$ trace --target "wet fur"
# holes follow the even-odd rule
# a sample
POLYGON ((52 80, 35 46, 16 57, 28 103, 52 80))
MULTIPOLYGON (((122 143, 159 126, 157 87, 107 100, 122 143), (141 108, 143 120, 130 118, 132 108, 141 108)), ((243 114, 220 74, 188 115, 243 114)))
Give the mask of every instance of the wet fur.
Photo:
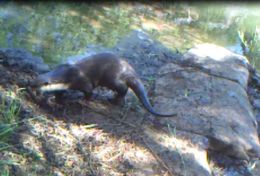
POLYGON ((100 53, 81 60, 74 64, 75 65, 66 64, 58 66, 57 68, 47 73, 40 75, 38 81, 39 86, 42 91, 51 91, 55 90, 55 85, 58 90, 67 89, 79 90, 83 92, 87 98, 91 97, 93 89, 98 86, 106 87, 116 92, 117 93, 113 101, 115 103, 119 103, 124 102, 124 98, 127 93, 129 87, 131 88, 144 106, 149 112, 153 114, 158 116, 162 116, 167 117, 174 116, 177 114, 161 114, 155 111, 152 107, 150 103, 144 86, 142 82, 137 75, 135 71, 126 61, 119 58, 115 55, 111 53, 100 53))

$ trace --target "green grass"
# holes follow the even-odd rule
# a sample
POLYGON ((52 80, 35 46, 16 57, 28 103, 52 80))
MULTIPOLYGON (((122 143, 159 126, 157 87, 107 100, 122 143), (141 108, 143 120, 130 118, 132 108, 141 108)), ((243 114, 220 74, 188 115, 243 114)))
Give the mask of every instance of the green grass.
POLYGON ((4 169, 1 173, 1 175, 0 176, 10 176, 9 170, 8 169, 4 169))
MULTIPOLYGON (((20 90, 14 94, 11 90, 6 93, 2 93, 1 99, 0 110, 0 152, 3 152, 11 149, 12 148, 12 144, 10 144, 9 139, 10 137, 14 132, 18 126, 18 118, 21 106, 21 99, 18 97, 22 95, 21 94, 20 90)), ((0 176, 6 176, 10 175, 9 171, 7 166, 15 164, 12 160, 0 160, 0 176)))
POLYGON ((12 97, 12 93, 8 91, 7 96, 8 99, 2 98, 2 102, 0 106, 1 120, 0 120, 2 123, 13 124, 17 121, 17 117, 19 113, 20 109, 20 99, 19 99, 12 97), (8 101, 10 102, 7 102, 8 101))
POLYGON ((254 29, 246 30, 247 31, 239 30, 238 31, 238 35, 242 45, 243 45, 243 50, 244 54, 252 65, 254 67, 260 69, 260 64, 259 60, 260 54, 260 37, 256 30, 256 26, 254 29))

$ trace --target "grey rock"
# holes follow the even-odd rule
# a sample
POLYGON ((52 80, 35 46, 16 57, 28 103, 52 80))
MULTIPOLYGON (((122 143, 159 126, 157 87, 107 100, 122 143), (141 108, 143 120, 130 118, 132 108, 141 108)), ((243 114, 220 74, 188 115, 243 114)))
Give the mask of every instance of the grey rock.
POLYGON ((40 73, 48 71, 49 69, 48 65, 44 64, 42 58, 34 56, 30 53, 25 50, 21 49, 12 49, 9 48, 5 49, 0 49, 0 61, 6 66, 12 67, 18 69, 16 70, 21 70, 26 71, 30 70, 34 72, 40 73))
POLYGON ((160 157, 166 164, 171 172, 176 174, 185 176, 186 175, 194 175, 207 176, 211 175, 211 170, 208 163, 207 158, 207 153, 205 149, 208 145, 208 140, 203 136, 190 133, 179 130, 175 130, 173 128, 167 129, 168 133, 163 134, 148 128, 144 130, 149 137, 145 140, 151 147, 160 157), (174 130, 174 136, 170 131, 174 130))
MULTIPOLYGON (((165 134, 154 132, 152 128, 147 127, 144 131, 149 137, 146 141, 167 165, 170 171, 178 175, 196 175, 207 176, 212 174, 208 164, 206 148, 208 147, 207 138, 203 136, 187 132, 178 129, 176 137, 169 132, 165 134), (168 143, 160 138, 165 138, 171 141, 178 141, 175 143, 168 143), (181 142, 183 137, 185 139, 186 145, 181 142), (195 146, 199 146, 199 148, 193 147, 195 146)), ((154 80, 158 74, 158 69, 167 63, 176 62, 181 59, 181 55, 168 49, 158 42, 150 38, 148 34, 140 30, 135 30, 121 40, 117 44, 113 51, 127 60, 135 69, 141 77, 145 84, 150 84, 149 79, 154 80)), ((210 97, 200 96, 195 103, 205 104, 205 105, 211 102, 210 97)), ((160 110, 162 112, 168 109, 168 105, 160 110)), ((174 102, 176 97, 171 97, 174 102)), ((194 124, 198 123, 198 121, 194 121, 194 124)), ((165 88, 165 89, 169 90, 169 87, 165 88)), ((170 80, 166 80, 171 82, 172 78, 170 80)), ((166 130, 167 132, 167 125, 166 130)))
POLYGON ((158 68, 167 63, 181 58, 181 55, 170 50, 163 46, 162 44, 157 41, 151 39, 148 34, 144 32, 141 30, 135 30, 128 35, 118 42, 115 48, 113 48, 113 51, 127 60, 130 64, 134 66, 140 76, 141 75, 145 80, 145 78, 150 77, 156 75, 158 68))
POLYGON ((211 74, 238 82, 239 84, 245 88, 247 87, 248 80, 249 76, 249 72, 247 66, 248 62, 246 58, 241 55, 233 53, 230 51, 222 47, 213 44, 209 44, 205 43, 207 44, 201 44, 191 49, 186 53, 184 55, 183 59, 188 62, 192 65, 197 65, 201 66, 201 69, 205 69, 211 72, 211 74))
POLYGON ((167 109, 167 113, 177 112, 178 116, 174 118, 164 119, 159 119, 162 124, 175 126, 178 129, 191 132, 195 134, 199 134, 208 138, 211 144, 209 148, 211 149, 239 159, 249 159, 250 156, 255 157, 260 157, 260 147, 257 132, 257 123, 246 92, 245 88, 247 84, 249 74, 246 65, 244 65, 243 57, 238 55, 218 46, 209 44, 203 44, 189 50, 184 56, 184 60, 188 59, 190 63, 193 62, 201 68, 208 68, 207 73, 202 70, 195 70, 190 67, 183 67, 173 64, 168 64, 161 68, 159 72, 158 78, 155 82, 155 105, 159 112, 167 109), (198 103, 201 97, 207 97, 207 103, 198 103), (211 54, 212 50, 216 54, 211 54))
POLYGON ((253 104, 254 108, 259 109, 260 109, 260 99, 255 99, 254 101, 253 99, 253 104))

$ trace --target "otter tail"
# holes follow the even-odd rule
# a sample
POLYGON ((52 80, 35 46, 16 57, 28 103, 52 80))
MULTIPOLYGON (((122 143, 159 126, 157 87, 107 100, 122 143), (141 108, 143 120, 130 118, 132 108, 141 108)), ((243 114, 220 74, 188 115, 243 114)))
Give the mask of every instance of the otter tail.
POLYGON ((162 114, 155 111, 150 103, 149 99, 148 99, 146 91, 144 86, 140 79, 131 77, 133 78, 127 80, 127 85, 132 89, 143 105, 149 112, 157 116, 166 117, 176 116, 177 115, 176 113, 172 114, 162 114))

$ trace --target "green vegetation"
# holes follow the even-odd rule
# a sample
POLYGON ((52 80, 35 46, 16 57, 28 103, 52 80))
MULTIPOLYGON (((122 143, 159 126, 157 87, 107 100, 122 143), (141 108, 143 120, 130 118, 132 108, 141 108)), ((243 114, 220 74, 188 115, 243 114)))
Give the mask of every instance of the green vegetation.
POLYGON ((243 48, 243 53, 249 60, 252 65, 256 68, 260 69, 260 60, 259 62, 260 54, 260 26, 255 25, 258 24, 260 24, 260 19, 255 17, 256 18, 252 18, 252 16, 246 16, 239 21, 241 27, 238 30, 238 35, 243 48))
POLYGON ((0 31, 0 43, 1 47, 23 47, 44 58, 47 62, 52 63, 60 62, 63 58, 81 53, 85 48, 87 46, 91 44, 101 44, 107 47, 110 47, 114 45, 119 37, 126 34, 129 29, 130 20, 128 18, 129 12, 121 10, 118 6, 107 7, 96 4, 74 3, 64 3, 37 2, 27 4, 23 2, 22 6, 12 3, 4 4, 4 6, 0 7, 0 12, 9 14, 10 16, 8 20, 0 19, 0 26, 3 26, 3 30, 0 31), (9 35, 9 40, 5 38, 9 35))
MULTIPOLYGON (((1 95, 0 116, 0 152, 11 149, 12 147, 13 146, 9 143, 10 137, 18 126, 18 117, 20 110, 21 99, 19 97, 21 96, 21 92, 19 89, 19 91, 15 93, 10 91, 11 92, 7 92, 4 96, 3 94, 1 95)), ((16 163, 10 160, 4 160, 0 159, 0 175, 3 176, 7 176, 9 175, 9 171, 7 167, 7 165, 11 165, 16 163)))
POLYGON ((87 46, 95 45, 99 45, 107 47, 113 47, 118 41, 122 37, 134 29, 141 29, 147 32, 154 38, 173 50, 177 49, 182 52, 198 43, 210 42, 230 48, 243 55, 240 45, 245 46, 249 51, 244 53, 253 64, 258 68, 260 67, 259 54, 259 36, 260 16, 258 4, 236 3, 179 3, 179 4, 167 2, 161 3, 154 3, 110 2, 104 3, 64 2, 36 2, 27 3, 9 2, 1 3, 0 10, 0 47, 9 47, 24 48, 44 58, 47 63, 58 63, 65 58, 84 52, 87 46), (245 33, 249 33, 252 39, 243 38, 245 33), (185 24, 178 25, 176 21, 181 19, 185 24))
POLYGON ((1 176, 9 176, 10 174, 8 169, 4 169, 1 174, 1 176))

